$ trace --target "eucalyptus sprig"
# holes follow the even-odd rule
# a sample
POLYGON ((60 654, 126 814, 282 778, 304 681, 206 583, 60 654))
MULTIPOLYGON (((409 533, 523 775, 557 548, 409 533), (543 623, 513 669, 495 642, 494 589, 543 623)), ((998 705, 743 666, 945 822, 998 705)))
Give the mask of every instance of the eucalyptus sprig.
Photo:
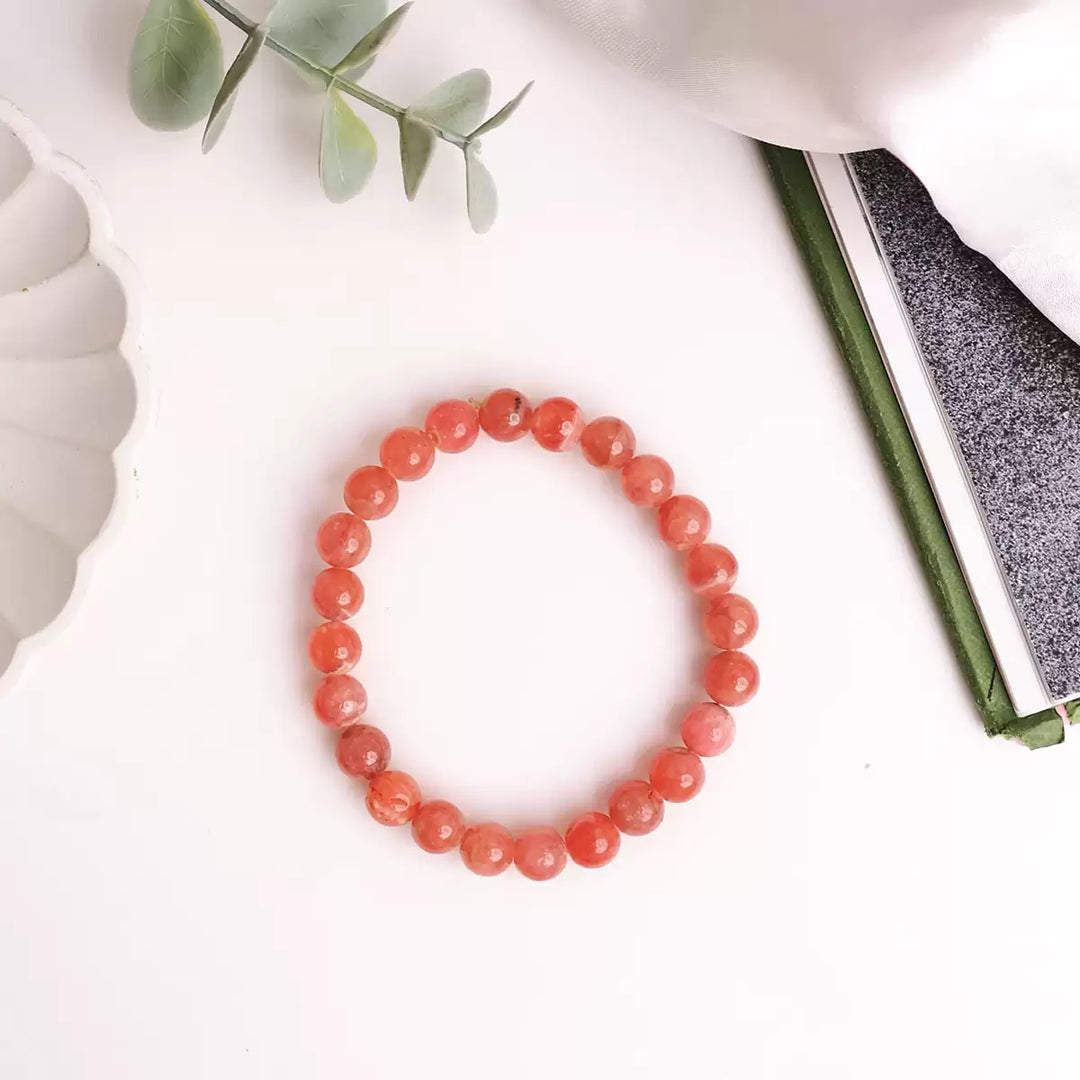
POLYGON ((324 93, 318 172, 324 193, 333 203, 348 201, 361 191, 376 165, 377 145, 369 128, 345 101, 347 96, 396 119, 399 129, 400 156, 407 199, 415 199, 438 139, 458 148, 464 157, 469 221, 477 233, 487 232, 496 218, 498 201, 494 181, 480 157, 481 138, 511 118, 532 86, 532 82, 485 121, 492 86, 486 70, 472 69, 450 78, 406 107, 398 105, 359 85, 381 50, 392 39, 412 5, 411 1, 388 13, 388 0, 278 0, 264 22, 255 23, 226 0, 151 0, 136 36, 129 68, 129 95, 136 115, 147 125, 158 130, 181 130, 206 119, 201 148, 205 154, 215 146, 227 123, 240 85, 259 55, 268 49, 288 59, 324 93), (239 53, 225 72, 220 35, 208 7, 247 35, 239 53))

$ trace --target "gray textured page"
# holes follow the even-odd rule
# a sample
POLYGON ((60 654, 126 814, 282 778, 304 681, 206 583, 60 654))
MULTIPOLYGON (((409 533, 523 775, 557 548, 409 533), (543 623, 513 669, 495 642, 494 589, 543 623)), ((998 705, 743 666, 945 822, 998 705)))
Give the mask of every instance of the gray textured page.
POLYGON ((924 188, 909 170, 883 150, 852 155, 850 159, 923 353, 971 476, 1008 580, 1051 694, 1057 699, 1074 695, 1080 687, 1080 348, 1040 314, 990 261, 966 247, 936 210, 924 188))

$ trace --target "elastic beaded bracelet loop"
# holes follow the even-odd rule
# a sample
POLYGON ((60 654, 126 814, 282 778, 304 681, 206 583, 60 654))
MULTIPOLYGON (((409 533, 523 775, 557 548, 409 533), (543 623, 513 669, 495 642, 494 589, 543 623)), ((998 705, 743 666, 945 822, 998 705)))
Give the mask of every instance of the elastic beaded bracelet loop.
POLYGON ((738 575, 737 561, 727 548, 707 541, 712 516, 700 499, 674 492, 674 473, 666 461, 653 455, 635 455, 635 434, 623 420, 604 416, 587 424, 579 407, 567 398, 550 398, 533 408, 518 390, 501 388, 480 404, 461 400, 442 401, 429 411, 424 428, 402 427, 388 433, 380 448, 380 464, 363 466, 348 476, 343 493, 348 512, 333 513, 318 528, 315 548, 328 567, 316 576, 312 594, 314 609, 325 621, 312 632, 308 650, 312 664, 325 676, 314 693, 314 713, 323 724, 340 731, 336 754, 340 767, 348 776, 367 782, 366 804, 373 819, 386 826, 411 825, 415 842, 426 852, 443 853, 458 849, 467 868, 482 876, 497 876, 513 863, 526 878, 545 881, 561 873, 569 859, 586 868, 604 866, 618 853, 622 835, 641 836, 653 832, 663 820, 666 803, 688 801, 701 789, 706 775, 702 759, 724 753, 734 741, 735 723, 728 709, 748 702, 758 690, 758 666, 742 649, 752 641, 759 625, 756 610, 748 600, 731 592, 738 575), (389 768, 392 749, 385 733, 362 721, 368 702, 364 687, 349 673, 361 658, 361 639, 347 622, 364 604, 364 588, 353 570, 371 550, 369 522, 386 517, 399 502, 399 484, 427 476, 438 452, 459 453, 474 445, 481 429, 498 442, 514 442, 531 433, 539 446, 558 453, 580 446, 589 464, 619 473, 624 494, 632 503, 655 512, 659 535, 669 547, 685 555, 685 576, 690 589, 704 601, 703 630, 717 650, 707 661, 702 683, 710 699, 695 705, 683 716, 679 732, 683 745, 663 748, 652 758, 647 779, 627 779, 612 790, 606 813, 593 809, 575 817, 563 834, 551 826, 531 827, 513 835, 501 825, 489 822, 468 824, 458 807, 443 800, 424 801, 419 785, 409 774, 389 768))

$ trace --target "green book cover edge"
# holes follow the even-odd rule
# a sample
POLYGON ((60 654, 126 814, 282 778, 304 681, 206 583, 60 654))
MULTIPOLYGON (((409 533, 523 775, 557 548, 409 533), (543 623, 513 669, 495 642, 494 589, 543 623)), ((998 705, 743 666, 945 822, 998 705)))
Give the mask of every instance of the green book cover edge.
MULTIPOLYGON (((1017 717, 1003 683, 975 605, 869 323, 803 152, 761 143, 762 150, 819 299, 849 371, 883 463, 965 677, 989 735, 1012 738, 1033 749, 1060 743, 1065 736, 1062 715, 1052 708, 1024 718, 1017 717)), ((1072 717, 1075 702, 1067 710, 1072 717)))

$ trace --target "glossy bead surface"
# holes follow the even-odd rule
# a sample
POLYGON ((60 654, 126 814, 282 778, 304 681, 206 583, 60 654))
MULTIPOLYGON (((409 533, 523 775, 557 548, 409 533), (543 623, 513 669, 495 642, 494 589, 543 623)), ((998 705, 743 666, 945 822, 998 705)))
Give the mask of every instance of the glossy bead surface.
POLYGON ((608 815, 595 811, 591 811, 580 815, 572 821, 566 832, 565 842, 570 857, 581 866, 588 868, 595 868, 605 865, 613 859, 619 850, 620 838, 618 828, 608 815))
POLYGON ((407 824, 415 818, 421 803, 421 793, 416 781, 406 773, 386 769, 372 778, 366 794, 366 804, 371 815, 378 823, 388 826, 399 826, 407 824))
POLYGON ((587 460, 596 467, 608 469, 621 469, 631 461, 634 455, 636 441, 632 429, 623 421, 613 417, 601 417, 591 422, 585 427, 581 439, 582 450, 587 460))
POLYGON ((665 800, 671 802, 684 802, 695 796, 704 784, 705 774, 704 766, 699 756, 685 747, 671 747, 659 752, 652 761, 649 772, 649 781, 655 791, 665 800))
POLYGON ((744 704, 756 694, 759 684, 759 673, 756 663, 746 654, 740 651, 733 650, 719 653, 711 657, 706 666, 703 682, 706 692, 719 704, 730 707, 744 704))
POLYGON ((375 520, 383 518, 389 514, 397 504, 399 496, 398 484, 393 475, 383 466, 369 465, 355 470, 347 479, 344 489, 344 501, 351 512, 362 519, 375 520))
POLYGON ((397 481, 415 481, 427 475, 430 471, 434 462, 435 446, 424 430, 412 427, 400 427, 390 432, 384 439, 380 448, 380 461, 397 481))
POLYGON ((685 745, 699 756, 710 757, 721 754, 731 746, 735 736, 735 723, 730 713, 724 706, 711 702, 703 702, 692 707, 685 715, 680 726, 680 735, 685 745))
POLYGON ((344 621, 356 613, 362 605, 364 598, 364 588, 357 576, 347 569, 332 567, 321 572, 316 576, 312 591, 312 599, 315 610, 322 618, 332 621, 344 621))
POLYGON ((556 829, 550 827, 542 826, 527 829, 518 834, 514 843, 514 862, 520 873, 530 880, 539 881, 549 880, 563 871, 567 861, 567 850, 562 837, 556 829))
POLYGON ((429 853, 440 854, 445 853, 459 846, 465 831, 464 819, 460 810, 451 803, 441 800, 421 804, 412 824, 413 835, 418 846, 429 853))
POLYGON ((370 780, 383 772, 389 764, 391 752, 389 741, 383 732, 377 728, 364 724, 356 724, 344 729, 340 735, 336 751, 337 760, 342 770, 353 778, 370 780))
POLYGON ((343 674, 352 669, 360 659, 362 648, 358 635, 347 623, 337 622, 327 622, 316 627, 309 640, 308 650, 310 658, 316 669, 328 675, 343 674))
POLYGON ((465 400, 447 400, 436 405, 428 412, 425 422, 426 433, 438 450, 448 453, 459 453, 471 447, 475 442, 479 433, 479 421, 476 408, 465 400))
POLYGON ((728 592, 735 584, 738 574, 738 564, 733 554, 724 546, 712 543, 704 543, 692 548, 687 555, 685 571, 687 582, 695 593, 711 600, 728 592))
POLYGON ((707 536, 711 525, 711 515, 704 503, 694 497, 685 495, 676 495, 664 502, 658 509, 658 527, 661 537, 668 545, 678 551, 686 551, 703 542, 707 536))
POLYGON ((513 860, 514 848, 514 840, 509 831, 502 826, 494 823, 482 823, 467 828, 461 842, 461 855, 466 866, 475 873, 481 876, 494 876, 506 870, 513 860))
POLYGON ((736 594, 730 593, 713 600, 704 616, 703 623, 706 636, 712 644, 721 649, 740 649, 750 643, 755 636, 758 628, 758 616, 753 604, 745 598, 736 594))
POLYGON ((538 445, 547 450, 557 452, 568 450, 580 442, 585 426, 584 417, 579 407, 567 398, 549 398, 535 408, 532 419, 532 433, 538 445))
POLYGON ((480 408, 478 416, 481 428, 491 437, 501 442, 513 442, 523 437, 530 431, 533 411, 525 396, 515 389, 505 388, 492 392, 480 408))
POLYGON ((314 694, 313 705, 317 717, 323 724, 333 728, 343 728, 356 722, 365 713, 367 706, 367 694, 361 683, 350 675, 329 675, 321 681, 314 694))
POLYGON ((647 782, 639 780, 629 780, 619 785, 612 794, 609 801, 609 815, 621 832, 635 836, 645 835, 655 830, 663 820, 664 812, 664 800, 647 782))
POLYGON ((341 512, 329 516, 319 527, 316 536, 316 547, 321 558, 331 567, 350 568, 360 563, 369 553, 371 545, 371 533, 365 521, 353 514, 341 512))
POLYGON ((674 474, 669 464, 662 458, 652 455, 644 455, 634 458, 623 468, 621 480, 624 493, 629 500, 636 505, 649 508, 657 508, 670 498, 674 487, 674 474))

